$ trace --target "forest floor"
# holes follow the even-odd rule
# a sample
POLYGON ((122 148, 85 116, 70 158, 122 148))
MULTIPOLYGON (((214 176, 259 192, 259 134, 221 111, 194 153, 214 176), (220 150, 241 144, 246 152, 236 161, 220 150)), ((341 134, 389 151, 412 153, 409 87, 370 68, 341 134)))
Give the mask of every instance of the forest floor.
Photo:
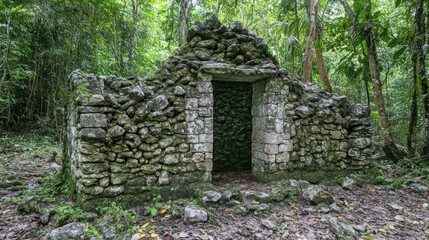
MULTIPOLYGON (((137 206, 131 210, 124 210, 114 204, 98 209, 94 212, 85 212, 75 205, 71 196, 64 192, 58 173, 61 169, 61 145, 50 138, 35 134, 15 134, 0 132, 0 239, 45 239, 51 230, 72 222, 81 222, 85 224, 85 235, 91 239, 279 239, 429 239, 429 210, 428 203, 429 169, 414 166, 411 159, 400 165, 379 164, 368 171, 355 174, 365 181, 349 191, 340 185, 345 180, 340 178, 323 185, 333 196, 335 203, 314 205, 302 197, 302 189, 297 188, 283 200, 264 203, 256 203, 251 210, 239 199, 217 204, 207 204, 198 199, 192 198, 163 202, 156 197, 144 206, 137 206), (190 224, 184 221, 183 208, 190 204, 198 205, 208 213, 208 222, 190 224)), ((249 173, 215 174, 213 185, 219 189, 232 189, 244 191, 268 192, 273 187, 273 183, 258 183, 251 178, 249 173)))

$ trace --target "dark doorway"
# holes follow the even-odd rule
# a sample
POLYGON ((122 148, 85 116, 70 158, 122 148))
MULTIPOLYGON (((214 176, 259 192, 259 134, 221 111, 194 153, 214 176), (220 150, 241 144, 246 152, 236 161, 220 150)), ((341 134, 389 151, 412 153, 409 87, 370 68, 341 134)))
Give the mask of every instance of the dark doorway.
POLYGON ((212 81, 213 89, 214 104, 213 123, 214 134, 213 151, 213 170, 220 172, 251 170, 251 154, 252 118, 251 112, 252 106, 252 83, 212 81))

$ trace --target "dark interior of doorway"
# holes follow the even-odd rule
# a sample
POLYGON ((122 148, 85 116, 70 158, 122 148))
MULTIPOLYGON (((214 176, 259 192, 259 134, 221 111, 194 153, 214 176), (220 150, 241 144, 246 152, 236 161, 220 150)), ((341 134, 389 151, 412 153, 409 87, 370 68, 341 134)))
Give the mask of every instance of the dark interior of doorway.
POLYGON ((217 81, 213 81, 214 112, 213 117, 214 140, 213 145, 213 168, 214 172, 221 172, 242 171, 251 170, 251 155, 252 117, 251 113, 252 105, 252 83, 235 82, 217 81))

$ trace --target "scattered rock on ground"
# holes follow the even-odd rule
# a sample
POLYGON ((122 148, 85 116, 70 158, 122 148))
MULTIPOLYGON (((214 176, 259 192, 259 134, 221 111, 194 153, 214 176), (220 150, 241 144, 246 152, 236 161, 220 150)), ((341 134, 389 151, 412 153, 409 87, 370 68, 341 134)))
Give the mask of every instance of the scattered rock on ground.
POLYGON ((429 191, 429 188, 421 184, 417 183, 413 183, 409 185, 409 188, 413 191, 417 193, 424 193, 428 191, 429 191))
POLYGON ((345 177, 345 178, 342 183, 342 187, 347 190, 353 190, 357 188, 357 180, 356 176, 352 174, 352 175, 345 177))
POLYGON ((216 203, 220 201, 222 197, 222 194, 218 192, 214 191, 204 191, 202 195, 202 201, 205 203, 216 203))
POLYGON ((61 227, 52 230, 50 234, 49 235, 49 239, 52 240, 83 240, 84 238, 84 234, 85 224, 83 223, 77 222, 73 222, 61 227))
POLYGON ((404 207, 397 203, 393 202, 389 203, 387 205, 394 210, 401 211, 403 211, 404 207))
POLYGON ((277 227, 275 223, 275 222, 272 221, 268 219, 264 219, 261 221, 261 225, 269 229, 273 230, 277 229, 277 227))
POLYGON ((355 229, 351 225, 338 221, 338 219, 334 217, 330 217, 328 218, 329 224, 329 229, 334 233, 338 240, 339 239, 355 239, 356 235, 356 233, 355 229))
POLYGON ((234 194, 230 191, 226 191, 222 193, 222 198, 224 201, 228 201, 231 200, 231 199, 233 195, 234 194))
POLYGON ((241 191, 240 194, 244 202, 253 201, 255 201, 263 203, 267 203, 271 201, 271 199, 270 195, 264 192, 250 191, 241 191))
POLYGON ((206 222, 208 219, 207 212, 204 210, 195 206, 186 206, 184 212, 185 222, 189 223, 193 223, 206 222))
POLYGON ((40 222, 45 225, 48 224, 52 215, 52 211, 50 210, 45 210, 41 216, 40 217, 40 222))
POLYGON ((341 213, 342 210, 341 207, 339 207, 337 203, 332 203, 330 206, 330 211, 332 212, 341 213))
POLYGON ((332 203, 333 199, 332 195, 321 187, 322 186, 316 185, 309 185, 308 187, 304 188, 302 193, 302 197, 307 200, 314 204, 318 204, 323 202, 328 204, 332 203))

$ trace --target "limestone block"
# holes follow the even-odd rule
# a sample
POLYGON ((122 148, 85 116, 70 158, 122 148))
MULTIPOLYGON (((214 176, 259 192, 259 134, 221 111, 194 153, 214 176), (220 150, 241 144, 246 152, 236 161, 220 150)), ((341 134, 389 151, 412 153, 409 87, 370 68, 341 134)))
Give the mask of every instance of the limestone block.
POLYGON ((85 155, 87 154, 82 154, 80 159, 78 160, 83 163, 90 162, 104 162, 106 158, 106 154, 102 153, 96 153, 98 154, 85 155))
POLYGON ((95 195, 100 195, 104 190, 104 188, 99 186, 89 186, 91 187, 79 186, 78 184, 78 191, 79 189, 81 193, 82 192, 86 194, 95 195))
POLYGON ((280 144, 284 141, 282 141, 282 136, 276 133, 266 133, 268 132, 264 133, 264 142, 268 144, 280 144))
POLYGON ((90 143, 88 144, 83 142, 82 144, 82 141, 79 145, 79 152, 85 154, 95 154, 100 152, 100 147, 103 146, 105 145, 103 144, 95 144, 97 143, 91 144, 90 143))
POLYGON ((212 94, 208 94, 206 93, 201 95, 201 98, 198 99, 198 106, 201 107, 212 107, 213 105, 213 98, 212 94))
POLYGON ((198 98, 187 98, 185 104, 185 109, 188 110, 194 110, 198 109, 198 98))
POLYGON ((284 153, 280 153, 276 155, 275 160, 278 163, 285 163, 289 162, 290 158, 290 156, 289 152, 282 152, 284 153))
POLYGON ((139 161, 137 159, 131 158, 129 160, 128 158, 125 165, 129 168, 137 168, 139 165, 139 161))
POLYGON ((205 154, 203 153, 193 153, 191 159, 192 162, 200 162, 205 160, 205 154))
POLYGON ((102 162, 104 163, 80 163, 79 166, 83 174, 87 174, 100 173, 108 170, 109 168, 109 166, 107 162, 102 162))
POLYGON ((204 121, 202 120, 194 120, 196 121, 188 122, 188 133, 191 134, 200 134, 204 133, 204 121))
POLYGON ((129 169, 125 164, 121 163, 117 163, 115 162, 110 164, 110 171, 113 173, 124 173, 129 172, 129 169))
POLYGON ((348 112, 349 110, 349 116, 359 118, 366 118, 370 116, 369 108, 368 105, 362 104, 351 104, 349 107, 348 112))
POLYGON ((203 117, 212 117, 213 115, 213 107, 200 107, 198 110, 198 116, 203 117))
POLYGON ((351 157, 356 157, 360 156, 361 153, 359 149, 354 148, 350 148, 348 151, 347 155, 351 157))
POLYGON ((164 95, 160 95, 156 97, 155 97, 152 104, 152 109, 154 109, 156 111, 160 111, 165 109, 169 104, 169 102, 166 96, 164 95))
POLYGON ((110 177, 110 181, 113 185, 117 185, 124 184, 126 182, 130 175, 129 175, 125 173, 111 173, 110 177))
POLYGON ((96 184, 98 180, 99 179, 93 178, 83 178, 85 179, 81 179, 80 178, 79 183, 87 187, 90 186, 92 186, 96 184))
POLYGON ((175 164, 179 163, 179 155, 177 154, 167 154, 165 155, 163 160, 164 164, 170 164, 168 165, 175 164))
POLYGON ((354 139, 350 139, 349 142, 351 146, 352 147, 362 149, 366 148, 371 145, 372 141, 371 138, 358 138, 354 139))
POLYGON ((168 185, 170 182, 169 175, 168 171, 162 171, 160 174, 159 178, 158 176, 158 184, 162 186, 163 185, 168 185))
POLYGON ((185 119, 187 122, 196 121, 194 120, 198 118, 198 115, 199 117, 198 111, 185 111, 185 119))
POLYGON ((116 125, 114 126, 107 131, 107 136, 113 139, 118 138, 124 135, 125 133, 125 129, 118 125, 116 125))
POLYGON ((181 143, 178 147, 177 151, 181 153, 184 153, 189 151, 189 144, 185 143, 181 143))
POLYGON ((106 138, 106 132, 104 129, 100 128, 82 128, 79 133, 79 135, 82 140, 91 141, 104 141, 106 138))
POLYGON ((172 137, 166 137, 168 138, 163 138, 158 141, 159 147, 162 149, 164 149, 172 145, 174 141, 172 137))
POLYGON ((125 127, 125 131, 129 133, 137 133, 138 129, 138 126, 136 125, 130 124, 126 124, 125 127))
POLYGON ((211 172, 213 169, 213 161, 202 161, 204 162, 200 162, 196 163, 196 166, 197 170, 202 171, 207 171, 211 172))
POLYGON ((190 144, 190 148, 191 152, 199 152, 204 153, 209 152, 213 152, 213 144, 209 143, 199 143, 195 144, 190 144))
POLYGON ((341 131, 332 131, 330 132, 331 134, 332 139, 336 139, 339 140, 344 138, 343 133, 342 135, 341 131))
POLYGON ((265 144, 264 148, 264 152, 267 154, 274 155, 272 154, 277 154, 279 151, 279 146, 276 144, 265 144))
POLYGON ((136 86, 129 91, 129 93, 128 93, 130 98, 136 101, 142 101, 145 97, 145 95, 142 89, 138 84, 137 86, 136 86))
POLYGON ((107 187, 109 184, 109 177, 103 177, 105 178, 98 179, 98 185, 102 187, 107 187))
POLYGON ((118 195, 124 192, 125 187, 123 185, 119 185, 117 186, 110 186, 104 189, 104 192, 102 194, 103 197, 113 197, 118 195))
POLYGON ((84 128, 92 128, 103 127, 107 127, 108 123, 108 120, 105 114, 99 113, 86 113, 84 114, 80 114, 80 126, 84 128))

